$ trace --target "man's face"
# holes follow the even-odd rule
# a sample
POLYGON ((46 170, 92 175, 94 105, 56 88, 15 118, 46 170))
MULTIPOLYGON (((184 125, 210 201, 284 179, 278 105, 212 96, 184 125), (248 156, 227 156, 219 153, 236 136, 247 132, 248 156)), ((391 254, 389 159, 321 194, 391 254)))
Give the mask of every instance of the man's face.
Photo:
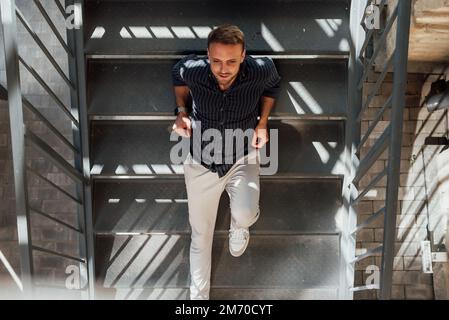
POLYGON ((207 51, 208 53, 208 57, 210 62, 211 70, 220 85, 226 86, 234 80, 238 73, 240 68, 240 64, 244 61, 245 55, 245 49, 242 53, 242 44, 231 44, 211 43, 207 51))

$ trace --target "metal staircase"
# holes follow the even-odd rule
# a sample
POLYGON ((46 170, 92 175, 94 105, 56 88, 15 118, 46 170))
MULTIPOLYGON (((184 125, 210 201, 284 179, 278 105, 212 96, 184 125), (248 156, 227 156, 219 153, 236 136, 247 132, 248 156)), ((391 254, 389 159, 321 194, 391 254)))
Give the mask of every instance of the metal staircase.
POLYGON ((352 299, 354 291, 381 288, 382 298, 389 298, 394 240, 394 207, 397 185, 401 130, 406 55, 404 35, 408 33, 410 1, 401 1, 398 6, 397 48, 395 58, 395 88, 391 101, 395 111, 390 131, 391 144, 382 139, 365 160, 359 160, 357 146, 360 141, 360 117, 364 70, 369 70, 374 60, 364 54, 374 32, 366 30, 360 25, 368 1, 281 1, 229 1, 218 10, 215 1, 124 1, 74 0, 83 10, 83 25, 74 33, 78 51, 76 69, 80 85, 77 97, 86 128, 82 130, 85 188, 86 200, 92 198, 92 217, 89 208, 82 214, 90 220, 95 245, 86 238, 89 286, 92 297, 119 299, 187 299, 189 283, 188 251, 190 242, 186 193, 182 167, 170 163, 169 152, 175 142, 170 142, 167 128, 176 118, 171 114, 175 103, 170 70, 179 57, 190 53, 205 54, 206 38, 212 27, 230 20, 245 32, 248 55, 272 57, 282 78, 282 92, 271 115, 270 127, 279 131, 279 166, 277 174, 261 176, 261 218, 251 229, 251 242, 243 256, 235 259, 229 254, 227 240, 230 216, 227 194, 223 194, 219 208, 213 248, 211 299, 352 299), (355 208, 358 194, 357 183, 379 154, 390 144, 389 191, 386 208, 384 256, 380 287, 354 288, 354 264, 375 251, 355 258, 356 231, 365 226, 357 224, 355 208))
POLYGON ((277 175, 261 177, 261 205, 262 219, 251 228, 251 243, 244 255, 237 259, 229 254, 227 240, 230 217, 227 195, 222 196, 213 246, 211 299, 260 299, 278 297, 286 299, 338 299, 340 246, 340 231, 337 227, 335 217, 341 202, 341 188, 343 169, 341 160, 347 103, 347 51, 341 49, 348 31, 349 10, 345 2, 264 1, 260 2, 242 1, 221 10, 212 1, 135 2, 87 1, 85 12, 86 57, 88 65, 88 107, 91 124, 91 150, 96 248, 97 282, 109 290, 100 290, 107 297, 150 299, 187 298, 190 279, 188 257, 190 238, 186 194, 182 169, 171 164, 169 154, 174 142, 170 142, 167 126, 174 121, 172 110, 175 104, 170 70, 180 55, 192 53, 205 54, 205 31, 227 19, 240 26, 247 36, 247 54, 272 56, 283 79, 283 92, 272 115, 270 127, 279 130, 279 166, 277 175), (335 38, 330 40, 316 22, 316 18, 333 19, 335 38), (89 37, 98 32, 101 26, 106 31, 101 38, 89 37), (300 25, 308 32, 296 32, 300 25), (147 31, 153 38, 144 38, 147 31))

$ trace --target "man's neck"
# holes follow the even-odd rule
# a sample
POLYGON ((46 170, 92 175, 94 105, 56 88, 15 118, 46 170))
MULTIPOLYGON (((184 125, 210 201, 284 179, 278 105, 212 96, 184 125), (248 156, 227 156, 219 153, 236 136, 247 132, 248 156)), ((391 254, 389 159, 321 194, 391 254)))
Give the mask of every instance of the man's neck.
POLYGON ((219 88, 223 91, 227 90, 230 86, 231 88, 231 86, 237 78, 237 74, 230 82, 225 85, 219 84, 219 88))

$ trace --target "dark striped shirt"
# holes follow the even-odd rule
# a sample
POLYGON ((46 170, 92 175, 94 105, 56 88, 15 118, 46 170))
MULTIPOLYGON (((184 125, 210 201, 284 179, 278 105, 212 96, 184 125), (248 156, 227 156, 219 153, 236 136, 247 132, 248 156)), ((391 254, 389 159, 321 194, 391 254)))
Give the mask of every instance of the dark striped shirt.
POLYGON ((192 133, 190 141, 190 151, 194 159, 213 172, 217 172, 220 177, 224 176, 236 161, 248 153, 251 146, 251 135, 245 140, 244 148, 237 148, 236 140, 243 136, 238 133, 231 137, 226 129, 240 129, 244 132, 248 129, 255 129, 258 122, 257 118, 260 114, 261 96, 277 98, 280 90, 280 77, 271 58, 265 57, 257 58, 247 55, 241 65, 237 77, 229 88, 223 92, 220 88, 217 81, 211 70, 208 58, 201 58, 192 54, 185 57, 175 64, 172 70, 173 86, 188 86, 192 99, 192 108, 189 116, 192 122, 192 133), (223 139, 211 139, 207 141, 202 141, 203 134, 206 129, 217 129, 223 139), (202 154, 207 145, 208 150, 212 149, 216 152, 202 154), (230 150, 228 142, 234 138, 234 147, 230 150), (201 124, 201 130, 197 130, 201 124))

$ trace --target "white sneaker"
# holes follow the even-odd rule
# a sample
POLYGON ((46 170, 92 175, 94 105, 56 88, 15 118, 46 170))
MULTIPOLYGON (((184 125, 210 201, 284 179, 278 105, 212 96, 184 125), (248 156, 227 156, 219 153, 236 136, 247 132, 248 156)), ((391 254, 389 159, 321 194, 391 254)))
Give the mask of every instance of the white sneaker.
POLYGON ((233 223, 231 221, 231 224, 229 232, 229 249, 232 256, 237 257, 241 256, 243 254, 247 247, 249 242, 249 238, 250 236, 248 228, 238 228, 234 227, 233 223))

